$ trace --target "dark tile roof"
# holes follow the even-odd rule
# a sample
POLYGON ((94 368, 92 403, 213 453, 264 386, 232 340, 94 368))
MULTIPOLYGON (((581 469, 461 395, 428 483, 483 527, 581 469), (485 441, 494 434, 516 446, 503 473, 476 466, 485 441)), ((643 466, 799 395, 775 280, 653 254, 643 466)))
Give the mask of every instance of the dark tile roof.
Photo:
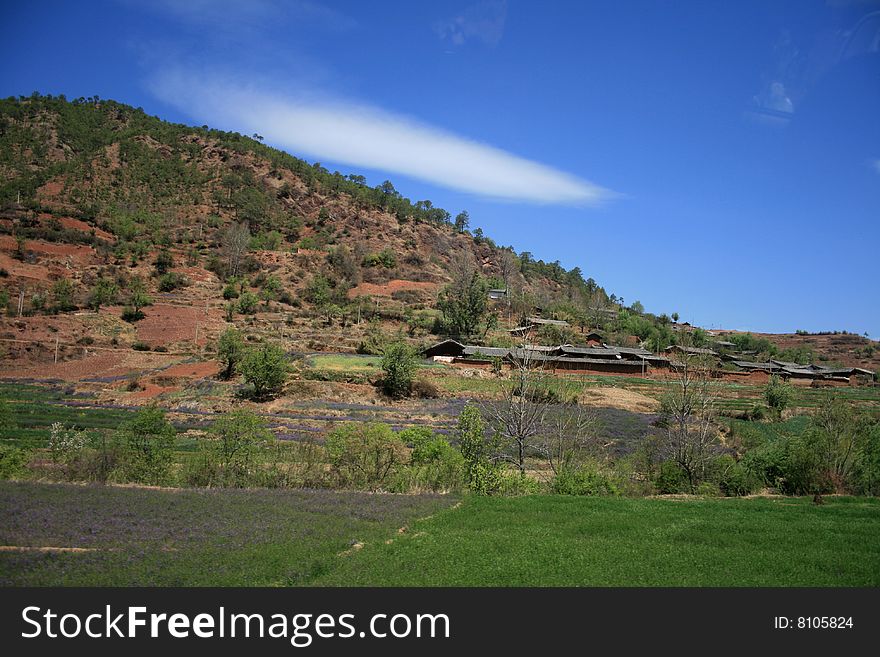
POLYGON ((601 358, 616 359, 620 358, 620 352, 617 348, 599 347, 583 347, 567 345, 563 345, 557 349, 564 354, 575 354, 585 356, 592 356, 601 358))
POLYGON ((561 326, 569 326, 569 322, 562 320, 558 320, 546 319, 538 317, 527 317, 527 323, 534 324, 543 325, 545 324, 561 326))
POLYGON ((463 351, 464 355, 469 356, 483 355, 489 357, 503 357, 507 356, 510 350, 506 348, 501 348, 469 345, 464 347, 463 351))

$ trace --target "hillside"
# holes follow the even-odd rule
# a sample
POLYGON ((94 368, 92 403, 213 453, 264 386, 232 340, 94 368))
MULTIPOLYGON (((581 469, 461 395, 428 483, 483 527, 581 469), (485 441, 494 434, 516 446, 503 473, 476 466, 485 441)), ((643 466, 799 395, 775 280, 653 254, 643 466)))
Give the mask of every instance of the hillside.
MULTIPOLYGON (((291 351, 354 351, 379 330, 425 344, 450 333, 437 302, 445 285, 477 273, 486 287, 508 288, 511 300, 494 304, 497 323, 476 329, 473 340, 502 345, 511 341, 506 331, 528 313, 569 320, 573 329, 544 336, 549 341, 577 341, 578 329, 603 328, 609 342, 647 345, 656 351, 679 339, 668 317, 644 314, 637 302, 627 309, 578 268, 570 270, 497 245, 478 228, 469 229, 466 212, 455 216, 428 200, 410 201, 388 181, 370 188, 362 176, 329 171, 262 144, 262 137, 169 123, 112 100, 35 96, 0 100, 0 302, 8 315, 0 320, 0 341, 19 366, 61 362, 105 354, 104 376, 116 376, 162 352, 199 356, 210 352, 220 332, 232 323, 246 328, 252 341, 267 337, 283 341, 291 351), (123 320, 134 286, 154 303, 143 307, 141 321, 123 320), (120 365, 119 349, 132 364, 120 365)), ((807 344, 825 360, 878 369, 880 352, 868 353, 869 342, 848 334, 847 341, 799 336, 764 336, 788 350, 807 344)), ((97 363, 92 357, 80 366, 92 372, 97 363)))
MULTIPOLYGON (((413 202, 401 196, 388 181, 372 189, 360 175, 343 176, 261 144, 259 137, 167 123, 128 106, 95 98, 74 100, 37 96, 0 100, 0 283, 10 315, 21 315, 27 326, 12 332, 42 337, 42 314, 52 305, 53 287, 64 278, 72 284, 63 309, 83 308, 96 281, 107 278, 125 290, 133 276, 142 278, 154 300, 173 306, 197 306, 206 312, 199 340, 186 312, 156 304, 141 325, 112 327, 117 340, 144 341, 151 347, 181 348, 188 338, 197 347, 223 324, 223 285, 231 275, 239 277, 240 294, 248 288, 265 301, 248 320, 258 325, 267 312, 284 313, 287 321, 314 315, 306 310, 328 310, 329 328, 369 309, 387 319, 400 320, 407 311, 411 334, 424 333, 435 324, 437 292, 457 273, 471 265, 493 286, 507 287, 515 293, 508 316, 564 300, 604 307, 610 305, 606 291, 579 273, 498 247, 477 228, 471 233, 462 222, 454 226, 450 213, 425 200, 413 202), (161 251, 186 283, 163 291, 154 264, 161 251), (240 253, 230 254, 230 227, 246 226, 250 235, 240 253), (170 320, 180 329, 165 333, 170 320)), ((78 340, 95 318, 81 319, 81 331, 70 327, 66 316, 54 330, 78 340)), ((353 347, 350 340, 329 347, 353 347)))

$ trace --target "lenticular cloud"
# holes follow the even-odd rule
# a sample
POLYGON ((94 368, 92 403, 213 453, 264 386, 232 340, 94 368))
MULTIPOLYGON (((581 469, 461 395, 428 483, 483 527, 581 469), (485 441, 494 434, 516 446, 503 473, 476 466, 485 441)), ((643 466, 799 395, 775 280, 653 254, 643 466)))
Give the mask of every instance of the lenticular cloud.
POLYGON ((590 182, 548 166, 375 107, 305 94, 289 97, 237 83, 178 73, 169 71, 153 80, 152 89, 156 95, 199 121, 241 132, 258 132, 269 142, 299 155, 402 174, 444 187, 500 200, 555 204, 594 205, 611 198, 613 193, 590 182))

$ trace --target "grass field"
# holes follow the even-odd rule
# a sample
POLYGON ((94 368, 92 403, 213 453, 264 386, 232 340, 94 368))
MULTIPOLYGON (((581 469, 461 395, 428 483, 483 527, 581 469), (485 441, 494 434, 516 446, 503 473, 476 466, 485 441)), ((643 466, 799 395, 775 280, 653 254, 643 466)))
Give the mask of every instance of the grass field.
POLYGON ((376 542, 394 534, 399 527, 454 504, 456 498, 437 496, 374 495, 356 492, 271 490, 160 490, 144 488, 79 486, 66 484, 43 484, 0 481, 0 546, 0 585, 174 586, 287 586, 307 583, 339 563, 338 553, 351 549, 352 544, 376 542), (10 546, 38 548, 79 548, 79 551, 9 550, 10 546))
POLYGON ((87 548, 82 552, 0 551, 0 585, 286 585, 567 586, 880 586, 880 500, 830 497, 819 507, 804 499, 642 499, 541 496, 514 498, 467 498, 455 509, 456 497, 380 495, 324 491, 164 490, 0 482, 0 545, 87 548))
POLYGON ((414 524, 406 535, 389 544, 372 544, 313 582, 322 585, 480 586, 880 586, 880 499, 830 498, 820 507, 805 499, 635 499, 532 496, 517 498, 468 498, 461 507, 414 524))

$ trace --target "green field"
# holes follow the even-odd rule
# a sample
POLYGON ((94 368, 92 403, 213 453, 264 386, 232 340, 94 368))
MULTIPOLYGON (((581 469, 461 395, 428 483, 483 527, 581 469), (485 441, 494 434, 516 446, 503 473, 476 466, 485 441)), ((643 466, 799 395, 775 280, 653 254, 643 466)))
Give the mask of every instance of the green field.
POLYGON ((0 551, 0 585, 186 585, 571 586, 880 586, 880 499, 828 497, 818 506, 803 498, 753 499, 645 499, 538 496, 514 498, 464 497, 461 507, 454 496, 373 495, 353 492, 269 490, 173 490, 0 482, 0 545, 9 546, 88 548, 82 552, 0 551))
POLYGON ((162 489, 44 484, 1 481, 0 489, 0 585, 73 586, 286 586, 306 584, 344 560, 338 555, 356 544, 376 542, 396 533, 397 528, 454 504, 457 498, 431 495, 381 495, 358 492, 274 490, 162 489), (75 548, 79 551, 52 551, 33 548, 75 548))
POLYGON ((322 585, 485 586, 880 586, 880 500, 861 498, 828 498, 820 507, 805 498, 762 499, 640 499, 534 496, 515 498, 468 498, 461 507, 414 524, 408 533, 390 544, 370 544, 355 556, 313 582, 322 585))

